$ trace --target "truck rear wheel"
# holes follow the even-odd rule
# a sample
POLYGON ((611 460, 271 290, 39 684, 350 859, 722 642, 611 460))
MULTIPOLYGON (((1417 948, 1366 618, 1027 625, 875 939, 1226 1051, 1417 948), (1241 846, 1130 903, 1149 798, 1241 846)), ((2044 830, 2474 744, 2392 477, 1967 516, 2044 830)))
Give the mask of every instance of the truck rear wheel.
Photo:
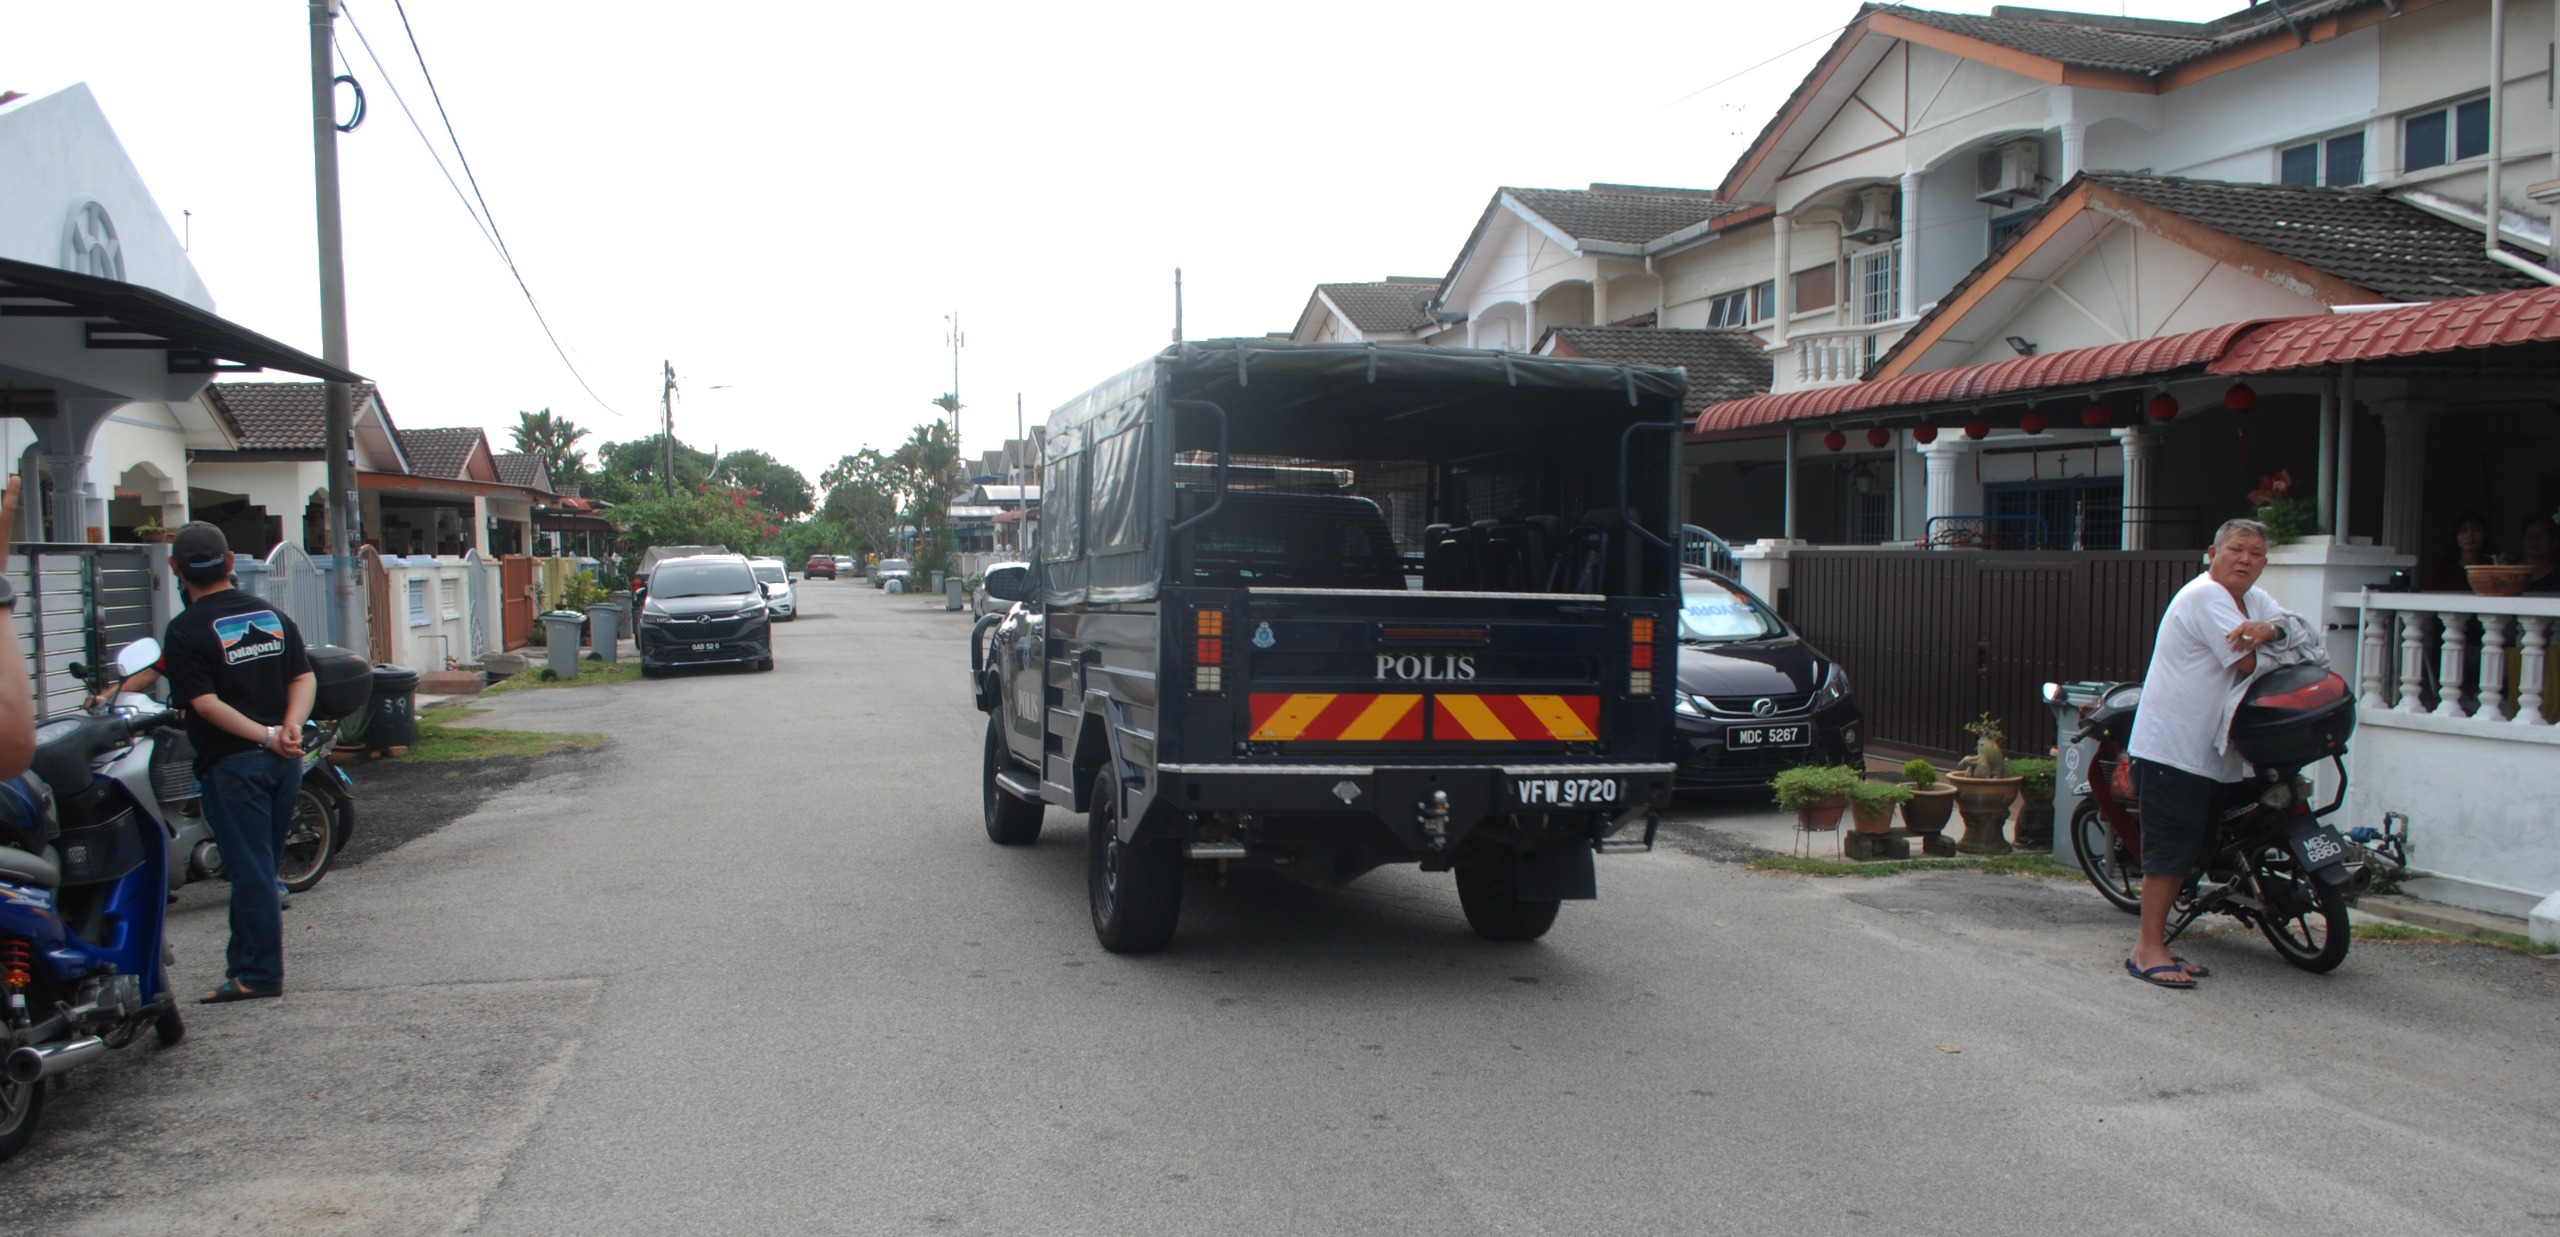
POLYGON ((1474 843, 1461 852, 1453 867, 1462 910, 1472 929, 1481 936, 1496 941, 1527 941, 1541 938, 1552 927, 1560 908, 1560 899, 1522 900, 1518 895, 1518 851, 1508 843, 1474 843))
POLYGON ((1035 842, 1042 828, 1046 805, 1021 800, 997 785, 997 776, 1008 763, 1001 710, 989 714, 982 773, 985 827, 988 838, 997 845, 1018 846, 1035 842))
POLYGON ((1119 838, 1119 790, 1115 773, 1100 773, 1092 790, 1092 807, 1088 816, 1088 880, 1091 915, 1097 939, 1113 953, 1146 953, 1161 949, 1171 940, 1180 912, 1184 858, 1181 848, 1163 841, 1132 845, 1119 838))

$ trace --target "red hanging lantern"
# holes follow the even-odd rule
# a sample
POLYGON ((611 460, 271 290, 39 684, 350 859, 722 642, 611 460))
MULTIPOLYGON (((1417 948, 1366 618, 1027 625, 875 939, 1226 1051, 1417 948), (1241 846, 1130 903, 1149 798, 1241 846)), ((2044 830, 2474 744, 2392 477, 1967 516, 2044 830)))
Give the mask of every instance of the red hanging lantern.
POLYGON ((1847 441, 1845 434, 1837 430, 1832 430, 1825 435, 1822 441, 1828 450, 1836 452, 1845 448, 1847 441))
POLYGON ((2102 404, 2092 402, 2081 411, 2080 417, 2084 426, 2092 428, 2103 428, 2109 425, 2112 419, 2110 411, 2102 404))
POLYGON ((2048 427, 2047 418, 2040 412, 2031 410, 2023 414, 2020 421, 2020 430, 2027 435, 2039 435, 2048 427))
POLYGON ((1914 428, 1912 434, 1914 441, 1922 445, 1926 445, 1934 442, 1938 436, 1938 428, 1932 425, 1923 424, 1914 428))
POLYGON ((1986 438, 1990 430, 1989 421, 1980 417, 1976 417, 1967 421, 1963 427, 1963 431, 1968 439, 1979 440, 1986 438))
POLYGON ((2233 386, 2224 393, 2223 402, 2225 408, 2234 412, 2248 412, 2256 406, 2258 397, 2253 388, 2243 382, 2233 386))
POLYGON ((1872 448, 1882 448, 1888 445, 1892 437, 1891 431, 1881 427, 1871 427, 1865 434, 1867 444, 1872 448))
POLYGON ((2166 422, 2173 420, 2180 411, 2178 401, 2170 394, 2163 392, 2153 397, 2148 401, 2147 408, 2148 415, 2155 420, 2166 422))

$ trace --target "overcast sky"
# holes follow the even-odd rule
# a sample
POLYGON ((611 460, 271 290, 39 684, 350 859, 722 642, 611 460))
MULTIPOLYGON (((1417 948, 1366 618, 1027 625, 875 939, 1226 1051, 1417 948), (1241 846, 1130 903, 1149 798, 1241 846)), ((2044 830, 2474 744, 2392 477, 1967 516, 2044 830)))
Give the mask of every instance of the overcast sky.
MULTIPOLYGON (((395 86, 461 178, 391 0, 347 0, 389 79, 341 18, 342 64, 368 91, 366 123, 340 140, 353 368, 378 380, 402 426, 484 425, 501 451, 517 410, 548 407, 611 441, 655 432, 661 360, 678 374, 677 436, 696 447, 764 448, 814 476, 843 453, 902 440, 953 382, 945 314, 960 313, 964 445, 976 454, 1014 434, 1017 391, 1028 421, 1166 343, 1172 326, 1174 267, 1184 269, 1185 335, 1195 338, 1289 330, 1316 283, 1444 273, 1497 185, 1577 188, 1598 181, 1712 188, 1857 5, 1849 0, 1708 3, 1167 5, 535 3, 530 0, 404 0, 428 68, 520 272, 601 405, 563 364, 392 95, 395 86)), ((8 3, 0 12, 0 90, 88 83, 229 319, 318 353, 306 7, 295 0, 130 0, 117 5, 8 3)), ((2211 18, 2240 0, 2131 0, 2142 16, 2211 18)))

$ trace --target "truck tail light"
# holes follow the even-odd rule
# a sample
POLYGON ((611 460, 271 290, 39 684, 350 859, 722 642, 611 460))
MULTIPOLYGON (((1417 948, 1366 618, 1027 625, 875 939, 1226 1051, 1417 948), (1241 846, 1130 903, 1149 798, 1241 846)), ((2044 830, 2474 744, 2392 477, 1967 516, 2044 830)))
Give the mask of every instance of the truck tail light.
POLYGON ((1196 694, 1215 694, 1223 692, 1224 611, 1216 609, 1202 609, 1194 612, 1194 681, 1192 690, 1196 694))
POLYGON ((1656 620, 1651 617, 1635 617, 1630 620, 1628 660, 1629 672, 1627 694, 1631 696, 1651 696, 1654 690, 1656 620))

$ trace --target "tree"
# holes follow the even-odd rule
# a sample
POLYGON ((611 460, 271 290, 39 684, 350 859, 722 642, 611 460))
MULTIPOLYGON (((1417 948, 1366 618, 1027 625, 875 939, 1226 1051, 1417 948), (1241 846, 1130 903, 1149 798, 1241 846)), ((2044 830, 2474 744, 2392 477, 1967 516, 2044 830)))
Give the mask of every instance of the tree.
POLYGON ((517 451, 532 455, 541 461, 545 475, 554 485, 582 478, 585 470, 585 452, 574 445, 590 433, 563 417, 557 417, 546 407, 538 412, 519 412, 519 424, 512 429, 513 445, 517 451))
POLYGON ((622 531, 616 546, 621 552, 620 573, 627 578, 646 549, 658 545, 723 545, 735 552, 752 553, 760 549, 773 525, 738 492, 714 487, 665 495, 654 491, 630 501, 615 504, 609 515, 622 531))
POLYGON ((814 499, 809 482, 801 473, 760 450, 746 449, 720 456, 710 478, 712 482, 755 491, 760 505, 771 514, 790 519, 806 515, 813 509, 814 499))
MULTIPOLYGON (((641 439, 603 444, 598 450, 599 465, 593 478, 593 496, 615 504, 667 493, 662 479, 665 435, 652 435, 641 439)), ((715 462, 709 454, 685 446, 680 439, 675 442, 674 490, 678 493, 697 491, 708 482, 715 462)))
POLYGON ((823 473, 820 480, 826 491, 816 522, 843 530, 854 552, 892 554, 898 551, 897 530, 905 503, 897 472, 890 460, 875 449, 866 447, 856 454, 845 456, 823 473))
POLYGON ((893 468, 899 473, 909 520, 917 530, 915 552, 912 556, 920 573, 949 567, 952 550, 947 508, 966 483, 950 425, 937 421, 917 426, 908 441, 889 457, 893 468))

